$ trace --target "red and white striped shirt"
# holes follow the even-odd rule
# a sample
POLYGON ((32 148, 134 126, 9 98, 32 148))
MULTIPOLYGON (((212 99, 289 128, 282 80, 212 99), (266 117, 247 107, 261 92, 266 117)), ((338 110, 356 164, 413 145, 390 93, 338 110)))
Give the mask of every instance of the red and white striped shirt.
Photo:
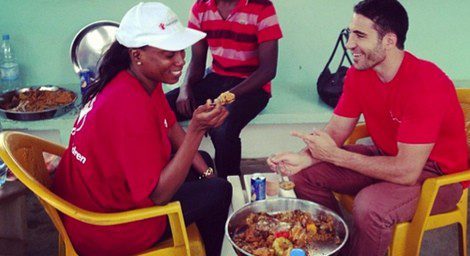
MULTIPOLYGON (((197 0, 193 6, 190 15, 188 23, 188 27, 202 31, 207 33, 206 39, 213 58, 212 69, 216 74, 245 78, 252 74, 259 66, 258 48, 260 43, 272 40, 277 40, 282 38, 282 34, 274 7, 271 1, 267 0, 239 0, 238 4, 225 20, 221 15, 217 7, 216 0, 197 0)), ((270 92, 270 82, 262 87, 265 91, 270 92)))

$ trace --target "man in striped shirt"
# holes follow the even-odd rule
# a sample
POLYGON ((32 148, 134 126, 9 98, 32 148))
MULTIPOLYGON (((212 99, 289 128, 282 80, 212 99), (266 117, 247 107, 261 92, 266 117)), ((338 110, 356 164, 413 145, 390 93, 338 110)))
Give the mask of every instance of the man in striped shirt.
POLYGON ((197 0, 193 6, 190 14, 188 27, 207 33, 207 37, 192 46, 192 57, 182 86, 166 94, 167 98, 178 119, 187 120, 196 106, 203 104, 208 99, 220 98, 221 94, 235 98, 234 102, 226 106, 230 114, 221 126, 213 129, 209 132, 215 149, 215 160, 218 176, 223 177, 240 174, 241 144, 239 136, 242 129, 265 108, 271 96, 271 81, 276 75, 278 48, 278 41, 282 36, 275 9, 271 1, 267 0, 197 0), (209 72, 205 76, 207 55, 209 48, 213 59, 209 72))

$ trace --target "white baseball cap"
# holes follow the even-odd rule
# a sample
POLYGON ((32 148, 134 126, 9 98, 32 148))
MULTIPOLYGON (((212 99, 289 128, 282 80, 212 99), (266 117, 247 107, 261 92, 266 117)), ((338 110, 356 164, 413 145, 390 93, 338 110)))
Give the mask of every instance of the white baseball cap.
POLYGON ((116 38, 119 43, 129 48, 137 48, 145 46, 152 46, 163 50, 172 51, 178 51, 186 48, 197 42, 207 35, 203 32, 184 27, 183 26, 174 12, 164 4, 156 2, 148 2, 146 3, 140 3, 129 10, 124 16, 116 33, 116 38))

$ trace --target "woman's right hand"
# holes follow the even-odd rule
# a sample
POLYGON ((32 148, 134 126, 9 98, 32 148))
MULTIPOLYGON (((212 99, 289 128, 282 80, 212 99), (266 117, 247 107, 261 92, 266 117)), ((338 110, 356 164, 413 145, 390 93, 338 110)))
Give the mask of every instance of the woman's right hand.
POLYGON ((229 113, 222 105, 218 103, 214 104, 208 99, 205 104, 198 107, 194 112, 188 128, 188 133, 190 129, 196 131, 205 132, 211 128, 220 126, 225 120, 229 113))

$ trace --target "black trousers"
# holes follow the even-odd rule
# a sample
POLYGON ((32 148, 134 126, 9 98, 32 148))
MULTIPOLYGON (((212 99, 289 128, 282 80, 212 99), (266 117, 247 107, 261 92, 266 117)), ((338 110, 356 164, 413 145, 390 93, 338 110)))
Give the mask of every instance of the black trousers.
MULTIPOLYGON (((171 201, 179 201, 181 205, 186 227, 195 222, 204 242, 206 252, 207 256, 220 256, 224 237, 224 229, 232 196, 232 188, 230 183, 226 180, 220 178, 198 179, 198 173, 193 169, 191 169, 186 180, 175 194, 171 201)), ((200 153, 208 165, 213 167, 213 163, 210 155, 206 152, 200 151, 200 153)), ((171 236, 171 231, 169 223, 163 236, 159 241, 163 241, 171 236)))
MULTIPOLYGON (((239 137, 243 128, 263 110, 269 101, 270 95, 260 88, 252 92, 242 95, 226 107, 230 114, 222 125, 209 131, 210 136, 215 149, 215 164, 218 177, 225 178, 229 175, 240 175, 241 147, 241 141, 239 137)), ((207 99, 215 99, 222 93, 234 87, 244 80, 242 78, 223 76, 213 73, 209 73, 197 84, 191 88, 197 105, 204 104, 207 99)), ((176 110, 176 100, 179 94, 179 87, 165 94, 171 107, 175 113, 179 122, 188 119, 178 114, 176 110)))

